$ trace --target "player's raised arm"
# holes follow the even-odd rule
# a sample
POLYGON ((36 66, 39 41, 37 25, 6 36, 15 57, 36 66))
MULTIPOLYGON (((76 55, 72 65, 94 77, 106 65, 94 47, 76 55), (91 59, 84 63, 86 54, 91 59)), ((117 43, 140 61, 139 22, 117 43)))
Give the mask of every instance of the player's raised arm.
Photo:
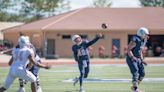
POLYGON ((92 45, 99 40, 102 36, 102 34, 100 32, 95 38, 87 43, 87 47, 88 47, 92 45))

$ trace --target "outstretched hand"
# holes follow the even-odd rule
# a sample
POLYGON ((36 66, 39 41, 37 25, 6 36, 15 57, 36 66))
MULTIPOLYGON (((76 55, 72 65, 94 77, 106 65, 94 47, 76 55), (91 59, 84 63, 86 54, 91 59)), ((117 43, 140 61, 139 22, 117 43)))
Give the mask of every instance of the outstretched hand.
POLYGON ((102 38, 103 35, 100 33, 97 35, 99 38, 102 38))
POLYGON ((45 67, 45 69, 50 69, 51 67, 52 66, 47 63, 45 67))
POLYGON ((148 65, 147 62, 143 61, 142 62, 146 67, 148 65))
POLYGON ((134 62, 138 61, 137 57, 133 56, 132 58, 131 56, 132 61, 134 62))

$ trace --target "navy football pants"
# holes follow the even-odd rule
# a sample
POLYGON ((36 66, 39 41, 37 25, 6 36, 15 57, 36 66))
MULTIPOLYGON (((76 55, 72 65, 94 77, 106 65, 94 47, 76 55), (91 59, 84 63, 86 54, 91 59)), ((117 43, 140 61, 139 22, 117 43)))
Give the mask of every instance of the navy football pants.
POLYGON ((88 77, 89 69, 90 71, 89 65, 90 67, 90 62, 87 60, 83 61, 78 62, 79 72, 80 70, 80 76, 79 78, 80 82, 81 87, 82 85, 83 79, 88 77), (87 65, 84 65, 84 63, 85 61, 86 63, 85 64, 87 65))
POLYGON ((142 81, 142 80, 145 75, 144 65, 143 64, 140 58, 137 59, 137 61, 131 61, 133 60, 129 57, 126 57, 126 61, 128 65, 132 75, 132 80, 133 82, 137 82, 138 80, 142 81))

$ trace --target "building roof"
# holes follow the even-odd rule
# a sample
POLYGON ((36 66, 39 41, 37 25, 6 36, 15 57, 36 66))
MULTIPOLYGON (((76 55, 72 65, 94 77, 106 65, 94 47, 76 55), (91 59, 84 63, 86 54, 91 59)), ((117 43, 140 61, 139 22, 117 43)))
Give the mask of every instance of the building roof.
POLYGON ((43 19, 29 23, 16 27, 9 29, 3 31, 5 32, 9 32, 14 31, 12 32, 21 31, 55 31, 70 30, 68 31, 74 30, 78 31, 85 30, 91 31, 96 30, 100 30, 102 29, 101 26, 102 23, 106 23, 108 25, 108 29, 111 30, 132 30, 137 29, 140 27, 146 27, 150 29, 160 30, 164 30, 164 25, 163 27, 164 21, 164 17, 163 19, 164 13, 164 8, 156 7, 158 8, 152 7, 146 7, 142 8, 84 8, 76 10, 66 13, 51 17, 43 19))
POLYGON ((1 31, 6 29, 9 28, 14 27, 20 25, 24 24, 23 23, 15 22, 0 22, 0 39, 3 39, 3 34, 2 36, 1 31))
POLYGON ((0 31, 8 28, 13 27, 20 25, 24 24, 23 23, 17 22, 0 22, 0 31))

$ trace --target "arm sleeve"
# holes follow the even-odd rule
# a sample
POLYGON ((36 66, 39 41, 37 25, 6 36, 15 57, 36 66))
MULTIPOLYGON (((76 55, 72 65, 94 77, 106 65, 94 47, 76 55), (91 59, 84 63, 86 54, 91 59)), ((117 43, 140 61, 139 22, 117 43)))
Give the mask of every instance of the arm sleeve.
POLYGON ((132 42, 136 42, 137 44, 137 39, 134 35, 131 40, 132 42))
POLYGON ((78 53, 74 45, 72 48, 72 50, 74 55, 75 61, 79 62, 77 61, 79 61, 78 58, 77 53, 78 53))
POLYGON ((99 37, 94 38, 93 40, 86 43, 86 47, 88 47, 92 45, 98 41, 99 39, 99 37))

